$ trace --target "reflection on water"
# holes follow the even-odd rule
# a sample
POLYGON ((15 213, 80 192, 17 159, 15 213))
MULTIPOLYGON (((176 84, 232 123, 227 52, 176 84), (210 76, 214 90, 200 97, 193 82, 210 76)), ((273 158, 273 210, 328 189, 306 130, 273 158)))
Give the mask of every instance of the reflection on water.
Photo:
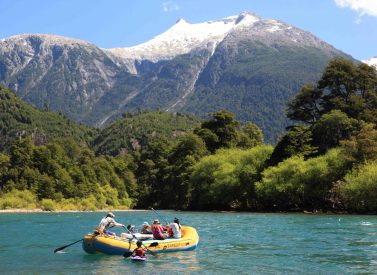
POLYGON ((129 258, 125 258, 121 256, 114 256, 99 254, 87 255, 89 254, 83 254, 81 261, 84 265, 90 267, 91 272, 103 274, 116 273, 136 273, 149 273, 154 274, 165 271, 180 272, 178 273, 187 272, 192 272, 201 270, 200 269, 196 251, 189 251, 185 252, 161 253, 155 257, 148 253, 148 260, 145 262, 141 262, 133 261, 129 258))

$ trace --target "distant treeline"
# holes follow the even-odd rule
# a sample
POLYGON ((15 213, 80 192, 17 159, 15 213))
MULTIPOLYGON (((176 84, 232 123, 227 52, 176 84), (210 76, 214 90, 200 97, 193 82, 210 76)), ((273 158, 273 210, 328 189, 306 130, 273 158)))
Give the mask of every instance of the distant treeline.
MULTIPOLYGON (((329 211, 371 213, 377 213, 377 71, 365 64, 356 64, 341 58, 330 61, 316 85, 305 85, 287 106, 287 117, 298 123, 290 126, 274 147, 263 143, 263 133, 252 121, 241 125, 230 112, 223 110, 210 114, 208 121, 198 121, 191 117, 160 112, 127 114, 120 120, 101 131, 74 126, 82 134, 59 138, 41 126, 38 131, 44 133, 45 139, 41 139, 39 135, 16 135, 0 155, 0 208, 28 208, 41 207, 48 210, 61 209, 143 208, 151 207, 190 210, 298 211, 329 211)), ((9 133, 12 127, 5 119, 3 123, 9 133)), ((33 119, 25 116, 23 120, 35 123, 33 119)), ((60 123, 65 126, 65 117, 60 123)))

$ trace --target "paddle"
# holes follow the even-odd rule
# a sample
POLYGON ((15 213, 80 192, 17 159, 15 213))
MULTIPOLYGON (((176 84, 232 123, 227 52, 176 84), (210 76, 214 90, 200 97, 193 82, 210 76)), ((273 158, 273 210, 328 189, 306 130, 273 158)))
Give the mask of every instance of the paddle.
POLYGON ((164 223, 169 224, 166 219, 162 216, 160 216, 157 212, 157 211, 153 209, 155 208, 151 208, 151 210, 153 210, 157 216, 161 219, 161 217, 163 218, 162 219, 166 222, 164 223))
MULTIPOLYGON (((133 252, 126 252, 122 255, 126 258, 130 257, 131 255, 132 257, 133 252)), ((150 244, 149 247, 153 247, 158 245, 158 242, 154 242, 150 244)), ((143 245, 151 254, 157 257, 156 253, 150 250, 143 245)))
MULTIPOLYGON (((158 257, 156 253, 150 250, 141 242, 143 247, 154 256, 157 257, 158 257)), ((133 233, 124 226, 124 228, 128 230, 128 231, 133 237, 134 238, 138 241, 140 241, 133 233)), ((128 257, 132 255, 133 252, 126 252, 123 255, 124 257, 128 257), (131 253, 130 255, 128 254, 131 253)), ((158 242, 154 242, 148 247, 153 247, 158 245, 158 242)))
POLYGON ((83 241, 83 239, 81 239, 72 243, 58 248, 54 250, 54 254, 55 253, 64 249, 70 246, 79 242, 83 241))

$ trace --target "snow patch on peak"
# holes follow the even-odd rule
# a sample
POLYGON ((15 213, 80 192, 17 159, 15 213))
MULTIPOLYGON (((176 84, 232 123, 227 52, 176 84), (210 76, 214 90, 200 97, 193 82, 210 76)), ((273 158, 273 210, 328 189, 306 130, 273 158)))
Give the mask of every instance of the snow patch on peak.
POLYGON ((374 66, 377 70, 377 56, 375 57, 374 57, 370 59, 366 60, 362 60, 362 62, 368 64, 370 66, 374 66))
POLYGON ((256 22, 261 20, 261 18, 252 13, 248 12, 242 12, 237 18, 235 22, 236 25, 251 25, 256 22))
POLYGON ((181 24, 188 23, 185 19, 181 18, 177 20, 176 23, 177 24, 181 24))
POLYGON ((155 62, 164 59, 171 59, 178 55, 189 53, 191 51, 196 48, 203 47, 207 48, 212 51, 212 47, 222 41, 227 34, 234 29, 252 26, 256 22, 262 19, 253 14, 248 12, 244 12, 237 16, 232 16, 222 19, 209 21, 201 23, 192 24, 183 19, 179 19, 172 27, 165 32, 144 43, 131 47, 125 48, 103 49, 121 58, 132 59, 147 59, 155 62))
POLYGON ((30 40, 37 39, 46 44, 71 45, 83 44, 88 45, 92 45, 91 43, 78 39, 71 38, 57 35, 47 34, 23 34, 19 35, 11 36, 9 37, 4 39, 3 38, 1 42, 10 43, 20 43, 18 42, 22 41, 25 43, 30 40))

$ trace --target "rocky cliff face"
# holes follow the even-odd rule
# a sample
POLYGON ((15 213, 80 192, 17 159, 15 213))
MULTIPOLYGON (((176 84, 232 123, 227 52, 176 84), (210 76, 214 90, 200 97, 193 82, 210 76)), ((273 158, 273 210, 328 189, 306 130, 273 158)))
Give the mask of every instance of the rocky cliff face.
POLYGON ((60 111, 77 120, 81 119, 93 106, 113 85, 113 79, 120 70, 114 63, 102 50, 87 42, 51 35, 19 35, 0 41, 0 76, 2 83, 12 89, 20 96, 27 101, 38 107, 48 106, 53 110, 60 111))
POLYGON ((288 123, 284 115, 285 105, 289 98, 297 92, 302 84, 316 81, 330 58, 344 54, 311 34, 279 21, 260 18, 250 13, 242 13, 225 19, 194 24, 181 20, 164 33, 143 44, 128 48, 108 49, 101 49, 87 42, 53 35, 21 35, 0 40, 0 82, 12 89, 25 100, 39 107, 48 107, 53 110, 61 112, 78 121, 101 127, 124 112, 131 112, 138 109, 177 111, 193 113, 203 117, 208 112, 226 109, 234 112, 240 121, 250 120, 257 123, 263 130, 268 141, 273 142, 288 123))

